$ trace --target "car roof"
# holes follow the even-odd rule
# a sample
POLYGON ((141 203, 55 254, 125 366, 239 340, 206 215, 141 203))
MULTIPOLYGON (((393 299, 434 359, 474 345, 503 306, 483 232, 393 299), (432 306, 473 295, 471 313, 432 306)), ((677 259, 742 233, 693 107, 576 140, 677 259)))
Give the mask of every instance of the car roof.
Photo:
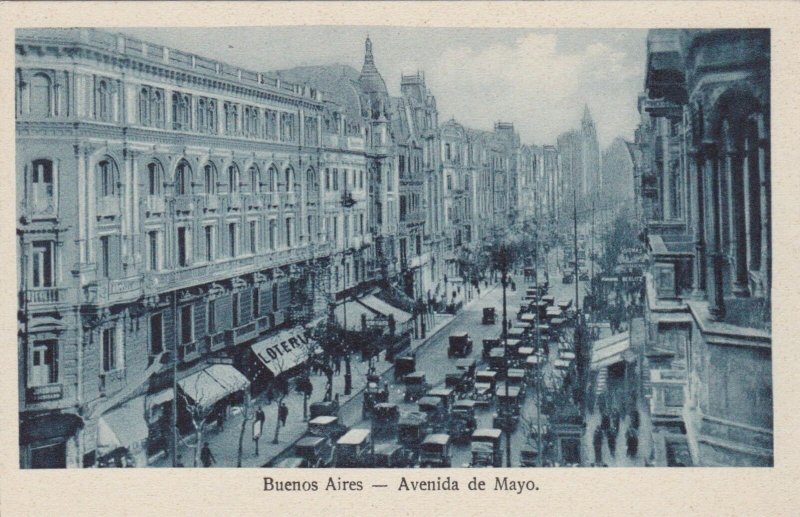
POLYGON ((391 409, 396 408, 399 406, 397 404, 393 403, 385 402, 381 402, 383 403, 379 403, 375 404, 374 408, 377 409, 379 408, 384 409, 391 409))
POLYGON ((461 407, 474 407, 476 404, 475 400, 469 399, 463 399, 456 401, 453 405, 454 408, 461 407))
POLYGON ((467 337, 469 333, 465 332, 455 332, 450 334, 450 337, 467 337))
POLYGON ((305 447, 312 446, 316 446, 317 444, 326 440, 326 438, 322 437, 308 436, 302 438, 296 442, 295 446, 305 447))
POLYGON ((484 438, 499 439, 503 432, 499 429, 493 428, 482 428, 480 429, 476 429, 472 434, 472 439, 479 438, 477 439, 484 438))
POLYGON ((392 454, 399 449, 400 449, 404 446, 394 443, 384 443, 375 446, 375 454, 388 455, 392 454))
POLYGON ((371 433, 369 429, 363 429, 357 428, 350 430, 337 441, 337 444, 353 444, 353 445, 362 443, 365 439, 369 437, 371 433))
POLYGON ((431 434, 426 436, 423 442, 425 444, 435 444, 444 445, 450 442, 450 436, 447 434, 431 434))
POLYGON ((334 416, 329 416, 325 415, 327 416, 320 416, 316 417, 310 421, 309 420, 309 424, 323 424, 321 425, 329 424, 338 420, 338 418, 334 416))
POLYGON ((499 397, 505 396, 506 392, 506 388, 508 391, 508 397, 514 397, 518 396, 520 392, 520 388, 515 386, 508 385, 507 388, 504 383, 503 385, 496 387, 496 395, 499 397))
POLYGON ((463 359, 459 359, 455 362, 456 367, 467 366, 471 366, 477 363, 475 359, 467 358, 461 358, 463 359))
POLYGON ((399 423, 402 424, 416 424, 425 423, 427 420, 427 416, 425 413, 417 411, 406 412, 402 414, 399 423))
POLYGON ((478 370, 480 371, 476 372, 476 376, 488 376, 495 377, 499 374, 495 371, 491 370, 478 370))
POLYGON ((525 374, 525 370, 516 368, 512 368, 507 371, 507 375, 510 376, 524 376, 525 374))
POLYGON ((413 372, 406 375, 404 376, 407 378, 423 378, 425 377, 425 373, 423 372, 413 372))
POLYGON ((427 405, 439 405, 443 404, 442 400, 438 397, 428 396, 424 396, 418 400, 418 406, 427 405))
POLYGON ((436 388, 429 390, 426 394, 426 396, 450 396, 453 392, 454 390, 450 388, 443 388, 439 387, 441 388, 436 388))

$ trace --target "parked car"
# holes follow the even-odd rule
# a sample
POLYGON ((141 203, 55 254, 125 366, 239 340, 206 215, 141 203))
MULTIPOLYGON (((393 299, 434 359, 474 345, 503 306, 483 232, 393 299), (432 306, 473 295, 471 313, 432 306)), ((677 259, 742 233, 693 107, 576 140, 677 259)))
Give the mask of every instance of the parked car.
POLYGON ((406 451, 402 445, 394 443, 384 443, 375 446, 375 450, 373 458, 373 466, 377 468, 406 468, 411 466, 406 451))
POLYGON ((495 324, 496 320, 496 311, 494 307, 484 307, 482 314, 482 324, 495 324))
POLYGON ((437 434, 428 435, 420 446, 420 458, 419 463, 421 467, 450 467, 451 463, 450 444, 450 436, 446 434, 441 433, 437 434))
POLYGON ((426 375, 422 372, 415 372, 404 376, 405 386, 405 391, 404 400, 407 402, 413 402, 419 400, 428 390, 430 386, 426 381, 426 375))
POLYGON ((331 466, 333 462, 333 447, 329 438, 316 436, 307 436, 302 438, 295 444, 294 451, 296 456, 305 459, 305 467, 316 468, 322 468, 331 466))
POLYGON ((502 467, 502 454, 501 450, 502 430, 494 428, 484 428, 475 430, 472 434, 471 439, 471 461, 470 466, 475 467, 502 467))
POLYGON ((448 357, 452 357, 456 356, 461 357, 468 357, 472 352, 473 342, 465 331, 460 333, 452 334, 449 336, 448 347, 448 357))
POLYGON ((335 449, 335 467, 340 468, 348 468, 369 467, 372 463, 371 453, 372 443, 372 436, 370 430, 366 429, 351 429, 337 441, 335 449))

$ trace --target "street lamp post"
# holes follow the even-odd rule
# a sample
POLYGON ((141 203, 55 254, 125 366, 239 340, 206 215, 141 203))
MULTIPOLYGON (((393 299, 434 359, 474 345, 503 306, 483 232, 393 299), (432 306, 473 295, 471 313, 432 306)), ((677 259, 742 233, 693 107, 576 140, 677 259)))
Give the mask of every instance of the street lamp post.
MULTIPOLYGON (((509 365, 507 315, 507 303, 506 292, 508 281, 508 261, 507 249, 504 244, 501 250, 501 267, 502 299, 502 308, 503 316, 502 331, 506 371, 505 390, 505 403, 510 405, 509 396, 508 367, 509 365)), ((506 433, 506 466, 511 468, 511 449, 510 445, 511 437, 511 422, 509 412, 509 408, 505 408, 504 412, 502 415, 502 420, 506 433)))

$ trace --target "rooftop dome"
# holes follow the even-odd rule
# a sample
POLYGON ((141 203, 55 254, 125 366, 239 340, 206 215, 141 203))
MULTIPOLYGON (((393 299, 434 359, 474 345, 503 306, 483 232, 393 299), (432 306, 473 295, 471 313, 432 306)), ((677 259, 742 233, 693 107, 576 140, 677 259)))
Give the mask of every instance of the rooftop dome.
POLYGON ((368 36, 365 42, 365 55, 364 62, 359 80, 360 87, 365 94, 377 93, 388 94, 386 85, 381 75, 375 65, 372 50, 372 43, 368 36))

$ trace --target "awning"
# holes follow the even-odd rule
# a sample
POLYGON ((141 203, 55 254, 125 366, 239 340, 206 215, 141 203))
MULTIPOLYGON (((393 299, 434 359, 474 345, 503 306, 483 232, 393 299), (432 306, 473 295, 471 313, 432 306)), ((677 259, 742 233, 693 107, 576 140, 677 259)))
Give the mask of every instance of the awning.
POLYGON ((411 320, 412 315, 379 299, 373 295, 368 295, 359 300, 359 302, 385 316, 393 315, 397 324, 403 324, 411 320))
POLYGON ((166 389, 156 393, 148 396, 146 402, 148 409, 171 401, 174 397, 174 393, 172 389, 166 389))
POLYGON ((144 408, 145 404, 145 396, 139 396, 104 414, 98 421, 97 432, 97 456, 102 457, 121 447, 136 450, 140 449, 142 442, 148 438, 148 428, 145 418, 144 408))
POLYGON ((214 364, 179 381, 178 384, 183 392, 195 402, 201 406, 207 408, 229 394, 243 390, 248 387, 250 383, 244 375, 231 365, 223 364, 214 364))
POLYGON ((56 438, 71 438, 84 424, 82 418, 76 414, 66 413, 60 413, 21 421, 19 427, 19 441, 20 445, 26 445, 56 438))
POLYGON ((609 366, 618 362, 624 361, 623 354, 630 349, 630 339, 628 331, 614 335, 595 341, 592 347, 591 369, 597 369, 609 366))
POLYGON ((356 331, 362 330, 362 323, 361 316, 365 315, 367 320, 371 320, 375 319, 377 315, 375 311, 371 310, 362 304, 351 300, 337 304, 334 310, 337 324, 341 327, 347 330, 356 331))
POLYGON ((305 362, 315 351, 318 343, 309 337, 309 332, 305 327, 299 326, 282 332, 251 345, 251 349, 265 366, 276 376, 305 362))

